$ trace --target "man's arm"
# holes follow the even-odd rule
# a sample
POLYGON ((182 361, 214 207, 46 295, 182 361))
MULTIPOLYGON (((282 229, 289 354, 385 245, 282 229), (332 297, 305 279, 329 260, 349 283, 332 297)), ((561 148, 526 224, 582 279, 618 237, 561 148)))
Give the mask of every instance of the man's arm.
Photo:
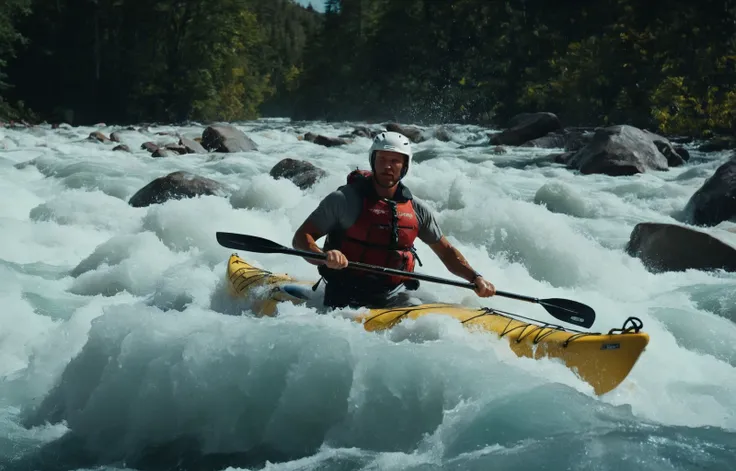
MULTIPOLYGON (((319 204, 315 210, 311 213, 297 230, 294 235, 292 241, 292 246, 296 249, 318 253, 324 253, 315 242, 324 236, 334 229, 341 226, 341 221, 345 216, 348 205, 345 192, 337 190, 326 196, 319 204)), ((317 260, 304 258, 310 263, 314 265, 320 265, 326 262, 317 260)), ((329 258, 328 265, 332 265, 329 258)))
POLYGON ((435 215, 425 202, 415 197, 414 202, 414 207, 417 217, 419 225, 419 238, 432 248, 450 272, 468 281, 473 282, 477 274, 472 268, 461 253, 449 242, 443 234, 436 219, 435 215))
POLYGON ((415 210, 420 223, 419 238, 430 246, 450 272, 474 284, 476 293, 482 297, 487 297, 495 295, 496 291, 494 285, 485 279, 473 269, 461 253, 442 234, 433 213, 426 205, 417 200, 415 203, 415 210))
MULTIPOLYGON (((294 234, 292 241, 292 245, 295 249, 314 252, 317 253, 324 253, 315 242, 325 235, 307 218, 294 234)), ((305 258, 305 260, 314 265, 320 265, 324 263, 323 261, 305 258)))
POLYGON ((479 275, 470 265, 458 249, 453 246, 443 235, 438 242, 429 245, 450 272, 470 282, 474 282, 475 278, 479 275))

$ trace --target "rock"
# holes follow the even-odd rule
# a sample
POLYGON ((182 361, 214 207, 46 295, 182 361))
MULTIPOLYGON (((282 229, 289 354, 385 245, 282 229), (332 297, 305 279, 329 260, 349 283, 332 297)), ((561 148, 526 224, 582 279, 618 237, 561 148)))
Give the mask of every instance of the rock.
POLYGON ((309 188, 321 178, 326 175, 325 171, 306 161, 297 160, 289 158, 285 158, 279 162, 271 169, 270 174, 274 179, 284 178, 288 179, 301 189, 304 190, 309 188))
POLYGON ((353 136, 371 138, 373 138, 380 132, 375 130, 370 129, 364 126, 356 126, 352 132, 347 136, 353 136))
POLYGON ((533 117, 535 113, 523 112, 525 113, 520 113, 512 117, 508 122, 506 126, 508 128, 512 128, 517 126, 522 123, 528 119, 533 117))
POLYGON ((604 174, 614 176, 631 175, 649 170, 668 170, 667 160, 648 135, 639 129, 628 125, 617 125, 597 130, 590 143, 576 153, 569 162, 568 166, 578 170, 584 174, 604 174))
POLYGON ((561 124, 557 116, 552 113, 542 112, 544 113, 536 113, 517 115, 510 122, 510 127, 500 133, 495 134, 490 137, 490 145, 505 145, 518 146, 526 142, 545 136, 549 133, 562 129, 561 124))
POLYGON ((165 145, 165 148, 179 155, 187 154, 188 152, 187 148, 184 145, 170 143, 165 145))
POLYGON ((116 151, 120 151, 131 152, 130 148, 126 145, 125 144, 121 144, 121 145, 116 146, 111 150, 116 151))
POLYGON ((110 136, 110 140, 114 142, 118 142, 118 143, 122 142, 120 133, 118 132, 112 132, 110 136))
POLYGON ((172 199, 178 199, 191 198, 202 195, 222 195, 224 192, 224 187, 219 183, 213 180, 195 175, 188 172, 178 171, 156 179, 145 186, 132 196, 128 203, 134 207, 145 207, 154 204, 160 204, 172 199))
POLYGON ((406 125, 406 126, 391 122, 386 124, 386 130, 392 132, 397 132, 407 137, 411 142, 416 143, 420 143, 426 140, 421 131, 417 126, 406 125))
POLYGON ((521 144, 520 147, 528 147, 551 148, 564 148, 566 144, 568 139, 566 135, 562 134, 554 133, 550 133, 545 136, 534 139, 521 144))
MULTIPOLYGON (((651 138, 657 148, 667 159, 669 167, 676 167, 684 164, 687 159, 684 159, 683 157, 672 144, 669 140, 659 135, 646 130, 642 131, 651 138)), ((686 151, 685 153, 689 159, 689 155, 686 151)))
POLYGON ((715 152, 727 150, 736 148, 736 137, 722 137, 716 137, 703 144, 698 147, 698 151, 703 152, 715 152))
POLYGON ((681 146, 678 146, 674 147, 675 152, 682 158, 682 160, 686 162, 690 160, 690 155, 688 150, 681 146))
POLYGON ((159 146, 151 155, 152 157, 157 158, 164 157, 168 157, 172 155, 172 152, 165 148, 160 148, 159 146))
POLYGON ((156 151, 159 147, 158 145, 154 143, 149 141, 150 142, 145 142, 141 145, 141 149, 146 150, 152 153, 156 151))
POLYGON ((507 153, 507 151, 504 147, 500 146, 496 146, 491 149, 491 151, 492 153, 498 155, 502 155, 507 153))
POLYGON ((567 152, 580 150, 592 140, 594 134, 589 132, 585 132, 577 130, 569 130, 565 129, 548 133, 547 135, 521 143, 520 147, 558 148, 562 148, 567 152))
POLYGON ((179 144, 185 147, 188 153, 206 154, 207 150, 198 142, 192 139, 187 138, 182 136, 180 139, 179 144))
POLYGON ((567 152, 555 154, 550 155, 549 158, 554 162, 559 164, 568 165, 570 161, 574 156, 577 153, 573 151, 574 152, 567 152))
POLYGON ((736 271, 736 248, 704 232, 678 225, 661 223, 641 223, 636 225, 631 234, 629 242, 626 247, 626 251, 629 255, 640 258, 649 271, 656 273, 667 271, 683 271, 688 269, 705 270, 711 270, 724 269, 728 271, 736 271))
POLYGON ((438 141, 445 142, 450 142, 452 139, 451 133, 443 126, 441 126, 434 129, 434 136, 438 141))
POLYGON ((230 153, 256 151, 258 146, 243 132, 233 126, 227 125, 217 125, 208 127, 204 130, 201 143, 204 148, 212 152, 230 153))
POLYGON ((577 151, 583 148, 591 142, 595 134, 595 131, 581 131, 575 130, 568 133, 566 142, 564 148, 565 152, 570 152, 577 151))
POLYGON ((719 167, 711 177, 692 195, 685 208, 685 215, 686 221, 694 225, 713 226, 736 216, 736 152, 729 160, 719 167))
POLYGON ((102 132, 98 131, 95 131, 91 133, 87 139, 99 142, 105 143, 110 141, 102 132))
POLYGON ((308 131, 304 136, 303 140, 327 147, 331 147, 340 146, 348 144, 348 141, 340 138, 327 137, 322 135, 316 135, 308 131))

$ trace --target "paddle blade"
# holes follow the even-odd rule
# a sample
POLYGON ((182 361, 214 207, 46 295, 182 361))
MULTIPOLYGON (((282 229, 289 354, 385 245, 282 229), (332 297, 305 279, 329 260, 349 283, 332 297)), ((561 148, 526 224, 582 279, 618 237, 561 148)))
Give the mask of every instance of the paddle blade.
POLYGON ((590 307, 581 303, 567 299, 554 298, 538 300, 539 302, 551 315, 560 320, 586 328, 591 327, 596 319, 595 311, 590 307))
POLYGON ((283 253, 287 248, 270 240, 254 236, 242 234, 223 232, 216 232, 216 237, 219 244, 225 247, 233 249, 259 253, 283 253))

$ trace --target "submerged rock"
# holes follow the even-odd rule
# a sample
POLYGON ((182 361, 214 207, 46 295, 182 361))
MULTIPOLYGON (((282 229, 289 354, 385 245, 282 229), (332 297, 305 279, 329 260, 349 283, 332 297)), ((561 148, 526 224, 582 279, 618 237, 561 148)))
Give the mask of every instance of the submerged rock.
POLYGON ((543 137, 552 132, 562 129, 561 123, 555 114, 546 112, 539 113, 524 113, 516 116, 509 121, 509 128, 490 137, 490 145, 502 145, 519 146, 527 142, 543 137))
POLYGON ((308 131, 304 136, 304 140, 315 144, 320 145, 327 147, 331 147, 340 146, 348 144, 348 141, 342 138, 337 138, 314 134, 308 131))
POLYGON ((257 145, 242 131, 230 125, 217 125, 207 127, 203 132, 201 143, 202 147, 212 152, 232 153, 237 152, 257 151, 257 145))
POLYGON ((135 193, 129 200, 129 204, 134 207, 145 207, 150 205, 163 203, 171 199, 179 199, 190 198, 202 195, 220 195, 224 193, 224 188, 222 184, 213 180, 183 171, 178 171, 156 179, 135 193))
POLYGON ((427 140, 422 131, 419 127, 411 125, 403 125, 393 122, 385 124, 386 130, 390 132, 397 132, 407 137, 411 142, 415 143, 419 143, 423 142, 427 140))
POLYGON ((285 158, 279 162, 271 169, 270 174, 274 179, 285 178, 291 181, 302 190, 309 188, 321 178, 326 175, 326 172, 307 161, 285 158))
POLYGON ((663 223, 641 223, 636 225, 630 236, 630 240, 626 247, 626 252, 630 255, 641 259, 649 271, 655 272, 676 271, 683 271, 688 269, 705 270, 712 270, 723 269, 729 271, 736 271, 736 248, 707 233, 683 226, 663 223))
POLYGON ((180 145, 186 149, 188 153, 206 154, 207 150, 198 142, 192 139, 186 138, 188 137, 181 136, 179 141, 180 145))
POLYGON ((584 174, 604 174, 613 176, 630 175, 644 172, 648 170, 668 170, 668 159, 662 154, 650 136, 640 129, 626 125, 619 125, 604 128, 597 130, 591 142, 575 154, 568 162, 568 166, 578 170, 584 174))
POLYGON ((736 153, 727 162, 720 166, 710 178, 704 182, 703 186, 696 191, 688 202, 685 208, 686 219, 690 223, 695 225, 714 226, 723 221, 736 217, 736 153))

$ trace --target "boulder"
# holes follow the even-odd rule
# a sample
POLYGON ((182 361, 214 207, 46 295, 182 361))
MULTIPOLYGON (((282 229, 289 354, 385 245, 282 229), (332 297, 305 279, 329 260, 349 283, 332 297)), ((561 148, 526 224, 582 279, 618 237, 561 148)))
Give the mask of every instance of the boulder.
POLYGON ((723 269, 729 271, 736 271, 736 248, 707 233, 687 227, 671 224, 650 222, 637 224, 630 235, 630 239, 626 247, 626 251, 629 255, 640 258, 648 270, 655 273, 669 271, 683 271, 688 269, 705 270, 712 270, 723 269))
POLYGON ((150 142, 145 142, 141 145, 141 149, 146 150, 151 153, 155 152, 159 147, 158 145, 154 143, 149 141, 150 142))
POLYGON ((420 128, 410 125, 403 125, 396 123, 391 122, 386 124, 386 130, 392 132, 397 132, 407 137, 411 142, 416 143, 420 143, 426 140, 420 128))
POLYGON ((207 127, 203 132, 201 144, 204 148, 212 152, 218 152, 227 153, 257 151, 257 145, 242 131, 230 125, 217 125, 207 127))
POLYGON ((285 178, 291 181, 302 190, 308 189, 321 178, 326 175, 325 171, 315 166, 310 162, 288 158, 285 158, 279 162, 271 169, 270 174, 274 179, 285 178))
POLYGON ((102 132, 98 131, 94 131, 89 134, 88 139, 94 141, 105 143, 111 141, 102 132))
POLYGON ((510 120, 509 127, 505 130, 490 137, 490 145, 503 145, 518 146, 526 142, 545 136, 549 133, 562 129, 561 124, 556 114, 545 112, 539 113, 526 113, 516 116, 510 120))
POLYGON ((349 134, 339 137, 359 137, 374 138, 380 131, 375 130, 369 128, 365 126, 356 126, 353 131, 349 134))
POLYGON ((567 139, 564 148, 565 152, 574 152, 579 150, 583 148, 591 142, 595 134, 595 131, 576 131, 569 131, 567 135, 567 139))
POLYGON ((685 208, 685 220, 693 225, 714 226, 723 221, 736 217, 736 152, 728 161, 721 165, 709 179, 692 195, 685 208))
POLYGON ((222 195, 225 189, 219 182, 183 171, 178 171, 156 179, 151 182, 142 188, 131 197, 128 203, 134 207, 145 207, 154 204, 160 204, 172 199, 178 199, 191 198, 202 195, 222 195))
POLYGON ((175 153, 179 155, 187 154, 188 152, 187 148, 180 144, 167 143, 165 146, 166 149, 175 153))
POLYGON ((528 147, 551 148, 564 148, 568 140, 566 135, 557 133, 550 133, 545 136, 530 140, 520 145, 520 147, 528 147))
POLYGON ((631 175, 649 170, 668 170, 667 158, 661 153, 648 134, 638 128, 627 125, 618 125, 609 127, 598 129, 589 144, 577 152, 569 162, 568 166, 578 170, 584 174, 605 174, 613 176, 631 175))
POLYGON ((683 161, 688 162, 690 159, 690 154, 688 150, 681 146, 675 146, 674 148, 678 155, 679 154, 683 161))
POLYGON ((452 136, 450 132, 447 128, 443 126, 439 126, 434 129, 433 134, 435 139, 442 142, 452 142, 452 136))
POLYGON ((180 145, 185 147, 188 153, 206 154, 207 150, 198 142, 192 139, 182 136, 179 141, 180 145))
POLYGON ((558 148, 562 148, 567 152, 580 150, 592 140, 594 134, 590 133, 586 134, 579 131, 574 131, 562 130, 549 133, 546 135, 526 142, 520 145, 520 147, 558 148))
POLYGON ((329 137, 321 135, 316 135, 308 131, 304 136, 304 140, 315 144, 320 145, 327 147, 341 146, 349 143, 345 139, 339 138, 329 137))
POLYGON ((172 155, 172 151, 166 148, 162 148, 160 147, 158 148, 152 152, 151 156, 155 158, 157 158, 168 157, 172 155))
POLYGON ((727 150, 736 148, 736 137, 719 136, 712 139, 702 144, 698 147, 698 151, 703 152, 715 152, 727 150))
POLYGON ((667 139, 659 135, 646 130, 642 130, 654 143, 658 149, 667 159, 669 167, 676 167, 684 164, 689 158, 689 153, 681 147, 679 148, 685 153, 678 152, 678 149, 667 139))

